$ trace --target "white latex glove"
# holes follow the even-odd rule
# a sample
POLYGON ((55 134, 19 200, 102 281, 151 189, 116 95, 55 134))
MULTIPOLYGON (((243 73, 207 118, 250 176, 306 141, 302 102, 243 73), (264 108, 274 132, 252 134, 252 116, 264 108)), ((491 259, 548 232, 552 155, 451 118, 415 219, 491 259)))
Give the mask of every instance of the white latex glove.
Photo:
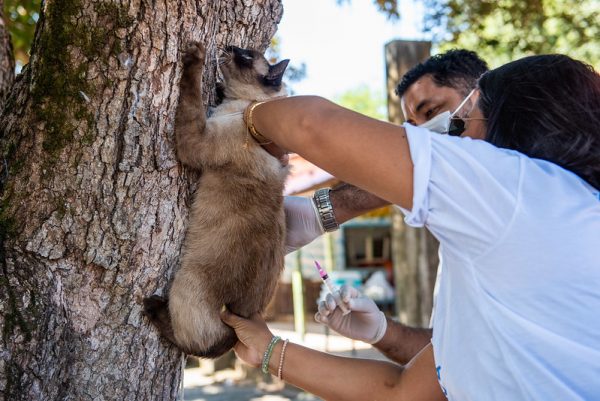
POLYGON ((289 196, 284 196, 284 207, 286 219, 286 254, 294 251, 311 242, 325 232, 319 218, 312 198, 307 197, 289 196))
POLYGON ((318 306, 318 311, 315 315, 315 320, 326 325, 338 333, 346 337, 356 340, 360 340, 370 344, 378 343, 383 337, 387 328, 387 321, 383 312, 379 310, 374 301, 361 293, 353 287, 345 285, 340 289, 339 294, 340 299, 352 312, 344 316, 341 310, 336 304, 334 296, 328 293, 325 301, 321 301, 318 306))

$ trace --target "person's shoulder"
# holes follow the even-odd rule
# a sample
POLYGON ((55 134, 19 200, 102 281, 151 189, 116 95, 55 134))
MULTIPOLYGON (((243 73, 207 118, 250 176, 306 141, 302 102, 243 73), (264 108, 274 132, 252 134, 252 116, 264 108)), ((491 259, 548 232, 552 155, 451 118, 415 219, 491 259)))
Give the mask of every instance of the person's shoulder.
POLYGON ((600 204, 600 191, 592 186, 582 178, 573 172, 551 161, 535 158, 525 157, 523 160, 523 184, 525 188, 543 188, 543 192, 550 198, 556 199, 559 196, 563 202, 566 197, 579 197, 588 201, 597 208, 600 204))
POLYGON ((429 154, 433 164, 443 165, 445 169, 452 165, 452 170, 474 173, 478 171, 484 171, 493 175, 508 175, 513 177, 519 173, 522 159, 527 157, 514 150, 499 148, 484 140, 452 136, 435 133, 423 128, 405 124, 409 144, 413 158, 423 157, 422 153, 429 154))
POLYGON ((518 157, 523 157, 524 155, 514 150, 496 147, 496 146, 482 139, 475 139, 468 137, 462 137, 436 133, 424 128, 405 123, 404 127, 410 142, 431 142, 433 146, 461 149, 471 152, 488 154, 490 156, 496 155, 500 157, 508 155, 518 157))

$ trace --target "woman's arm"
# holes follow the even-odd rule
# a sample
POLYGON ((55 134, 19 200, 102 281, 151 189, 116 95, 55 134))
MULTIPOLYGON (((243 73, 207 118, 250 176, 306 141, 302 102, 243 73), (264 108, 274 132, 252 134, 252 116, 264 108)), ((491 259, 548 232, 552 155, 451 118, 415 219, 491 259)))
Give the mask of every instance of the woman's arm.
POLYGON ((306 159, 329 172, 341 180, 353 184, 370 192, 385 200, 408 209, 412 208, 413 182, 413 166, 404 128, 395 125, 370 118, 337 105, 323 98, 311 96, 297 96, 263 103, 254 108, 252 118, 253 124, 257 131, 283 148, 299 154, 306 159))
MULTIPOLYGON (((410 363, 403 367, 391 362, 335 356, 290 343, 286 348, 282 376, 285 381, 329 401, 366 401, 371 400, 394 401, 407 400, 420 401, 445 400, 436 376, 431 344, 422 350, 410 363)), ((278 344, 270 362, 270 373, 277 375, 280 353, 283 345, 278 344)))
MULTIPOLYGON (((360 401, 379 400, 384 401, 419 400, 438 401, 445 400, 437 379, 431 344, 427 345, 411 362, 404 367, 389 362, 339 357, 316 351, 291 343, 287 346, 284 356, 282 368, 282 376, 285 381, 312 393, 328 401, 360 401)), ((257 315, 248 320, 225 311, 222 315, 223 320, 235 330, 240 341, 235 346, 236 355, 254 367, 260 366, 262 355, 272 336, 263 320, 257 315)), ((281 342, 276 345, 269 363, 269 372, 277 375, 282 347, 281 342)))

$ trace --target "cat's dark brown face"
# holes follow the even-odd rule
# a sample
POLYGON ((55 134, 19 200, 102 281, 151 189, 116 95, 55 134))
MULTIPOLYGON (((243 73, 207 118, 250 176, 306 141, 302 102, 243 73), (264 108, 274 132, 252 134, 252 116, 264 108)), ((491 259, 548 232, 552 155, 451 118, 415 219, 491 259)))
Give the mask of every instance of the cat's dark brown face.
POLYGON ((272 97, 282 90, 282 77, 290 60, 283 60, 276 64, 271 65, 260 52, 253 50, 240 48, 231 45, 227 49, 227 61, 220 67, 225 81, 224 85, 225 89, 224 98, 251 99, 257 99, 267 97, 272 97))

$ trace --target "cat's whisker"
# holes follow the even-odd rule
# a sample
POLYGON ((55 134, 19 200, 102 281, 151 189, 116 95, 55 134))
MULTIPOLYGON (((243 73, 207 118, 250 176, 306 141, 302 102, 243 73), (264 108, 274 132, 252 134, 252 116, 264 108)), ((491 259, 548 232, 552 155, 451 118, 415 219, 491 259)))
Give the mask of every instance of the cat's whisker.
POLYGON ((227 47, 217 46, 217 50, 219 50, 223 56, 224 57, 231 57, 232 53, 231 51, 227 50, 227 47))

